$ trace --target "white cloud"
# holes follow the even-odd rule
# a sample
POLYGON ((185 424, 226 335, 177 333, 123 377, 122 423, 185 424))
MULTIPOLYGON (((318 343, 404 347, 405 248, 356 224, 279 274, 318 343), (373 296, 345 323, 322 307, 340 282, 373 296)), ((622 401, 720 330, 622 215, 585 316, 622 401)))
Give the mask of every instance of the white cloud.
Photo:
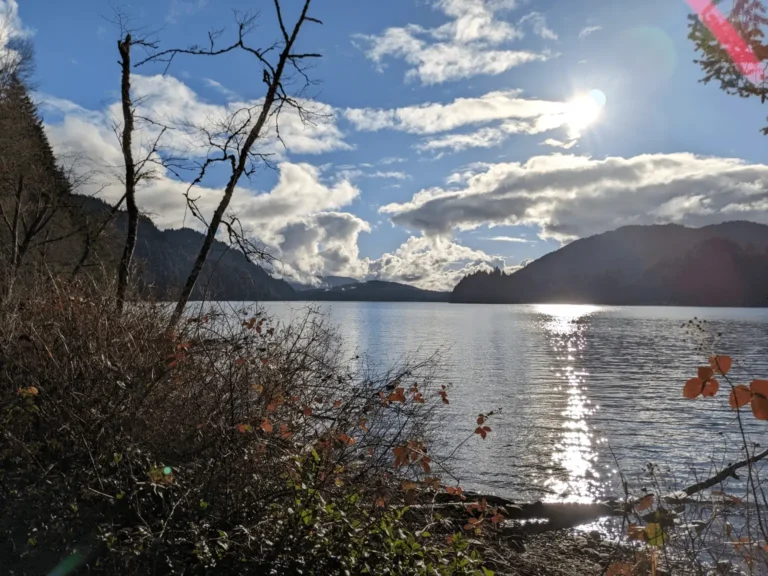
POLYGON ((14 49, 14 42, 25 38, 32 34, 30 30, 26 29, 23 25, 19 15, 19 8, 17 0, 0 0, 0 70, 9 69, 14 67, 18 61, 18 54, 14 49))
POLYGON ((549 127, 556 127, 562 125, 568 112, 568 103, 522 98, 520 90, 493 91, 480 97, 468 98, 459 98, 447 104, 437 103, 429 103, 392 109, 358 108, 348 108, 342 113, 359 131, 375 131, 388 129, 417 134, 434 134, 448 131, 468 125, 486 124, 490 122, 502 120, 517 121, 522 126, 537 126, 539 131, 549 127))
POLYGON ((227 88, 219 82, 209 78, 205 78, 204 81, 207 86, 212 88, 220 93, 229 101, 237 100, 241 98, 237 93, 227 88))
POLYGON ((613 229, 623 225, 673 222, 697 226, 738 218, 768 223, 768 166, 730 158, 702 157, 687 153, 642 155, 629 158, 614 157, 598 160, 583 156, 558 154, 534 157, 525 162, 499 163, 467 178, 459 190, 435 188, 419 191, 409 202, 384 206, 379 212, 389 214, 393 223, 432 235, 448 235, 455 229, 473 229, 483 225, 538 225, 543 238, 550 237, 565 241, 613 229))
POLYGON ((410 238, 392 253, 387 253, 375 260, 366 260, 367 277, 408 283, 426 289, 450 291, 462 277, 480 270, 490 270, 497 267, 510 271, 501 257, 489 255, 482 251, 472 249, 443 238, 422 236, 410 238))
POLYGON ((504 236, 494 236, 492 237, 488 237, 480 238, 481 240, 494 241, 504 242, 511 243, 535 243, 532 241, 524 238, 504 236))
POLYGON ((582 40, 586 38, 596 32, 602 30, 602 26, 587 26, 581 30, 578 36, 582 40))
MULTIPOLYGON (((438 27, 428 29, 414 24, 388 28, 379 35, 356 35, 355 39, 367 45, 366 55, 381 70, 387 57, 403 59, 409 66, 405 79, 418 79, 424 84, 433 84, 480 75, 497 75, 523 63, 548 60, 552 54, 508 49, 507 44, 523 37, 523 33, 506 21, 499 18, 499 13, 514 8, 515 2, 487 0, 436 0, 431 4, 450 19, 438 27)), ((553 34, 550 30, 535 23, 533 28, 544 34, 553 34)))
POLYGON ((566 149, 566 150, 571 148, 577 144, 578 140, 576 139, 564 141, 552 138, 548 138, 540 144, 543 145, 560 148, 566 149))
POLYGON ((532 12, 524 16, 520 21, 520 25, 529 25, 535 34, 545 40, 557 40, 558 36, 552 29, 548 28, 545 16, 539 12, 532 12))
MULTIPOLYGON (((239 217, 246 231, 266 244, 272 253, 284 263, 284 270, 298 278, 306 278, 319 274, 362 273, 357 250, 358 234, 371 230, 368 223, 356 216, 338 211, 359 197, 359 189, 337 174, 325 175, 317 166, 283 160, 277 164, 278 181, 269 191, 255 191, 239 185, 236 189, 227 212, 239 217)), ((85 194, 95 193, 112 204, 123 195, 120 177, 123 158, 112 128, 115 113, 114 104, 101 111, 89 111, 69 101, 38 94, 47 117, 46 130, 56 153, 72 153, 90 159, 81 169, 98 169, 100 176, 78 191, 85 194)), ((142 95, 141 110, 154 118, 170 116, 177 110, 183 111, 188 120, 197 122, 214 119, 226 113, 226 107, 207 104, 177 80, 166 81, 157 77, 136 77, 136 91, 142 95)), ((142 182, 137 190, 137 201, 141 209, 150 216, 160 228, 177 228, 185 225, 201 230, 202 224, 189 214, 184 194, 188 185, 176 179, 163 168, 157 168, 152 178, 142 182)), ((307 151, 338 144, 336 128, 301 127, 301 122, 280 127, 289 151, 307 151)), ((222 190, 205 182, 193 190, 197 208, 208 219, 220 201, 222 190)), ((197 151, 182 133, 171 138, 175 146, 197 151)), ((136 157, 146 152, 141 145, 149 140, 146 135, 136 143, 136 157)), ((275 142, 267 140, 268 145, 276 146, 275 142)))

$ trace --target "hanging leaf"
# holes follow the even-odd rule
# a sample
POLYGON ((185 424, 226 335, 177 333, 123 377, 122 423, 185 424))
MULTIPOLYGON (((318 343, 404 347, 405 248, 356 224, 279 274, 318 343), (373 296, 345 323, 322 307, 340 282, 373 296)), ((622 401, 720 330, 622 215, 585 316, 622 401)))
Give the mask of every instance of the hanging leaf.
POLYGON ((252 428, 250 424, 240 424, 236 425, 236 430, 237 428, 238 432, 243 433, 249 432, 253 429, 252 428))
POLYGON ((266 433, 270 433, 273 431, 273 427, 269 419, 265 418, 264 418, 260 426, 261 429, 266 433))
POLYGON ((759 394, 754 394, 751 401, 752 409, 754 415, 756 419, 761 420, 768 420, 768 398, 759 394))
POLYGON ((479 414, 478 418, 477 419, 477 423, 480 427, 481 426, 483 425, 485 421, 485 417, 483 414, 479 414))
POLYGON ((716 379, 712 378, 706 382, 702 391, 702 395, 705 397, 712 397, 716 395, 719 390, 719 383, 716 379))
POLYGON ((752 392, 746 386, 740 385, 734 388, 729 397, 729 403, 732 409, 738 409, 749 403, 752 397, 752 392))
POLYGON ((717 374, 723 375, 727 374, 730 369, 732 364, 732 360, 730 356, 724 355, 719 355, 709 357, 710 365, 717 374))
POLYGON ((756 379, 751 382, 749 387, 752 392, 759 394, 763 396, 768 397, 768 380, 764 380, 756 379))
POLYGON ((703 380, 700 378, 693 378, 688 380, 684 386, 683 391, 683 396, 688 399, 694 399, 699 396, 702 392, 704 384, 703 380))
POLYGON ((654 498, 654 494, 649 494, 637 501, 636 508, 639 511, 643 511, 649 509, 653 504, 654 498))
POLYGON ((431 467, 430 466, 431 460, 432 459, 427 456, 425 456, 421 458, 420 464, 425 473, 429 473, 431 471, 431 467))
POLYGON ((648 544, 652 546, 659 547, 665 544, 668 539, 667 535, 665 534, 661 525, 657 523, 650 523, 645 527, 645 532, 648 544))
POLYGON ((712 367, 708 366, 702 366, 698 368, 698 376, 702 381, 706 381, 714 375, 714 371, 712 367))
POLYGON ((292 438, 293 434, 290 430, 287 424, 281 424, 280 426, 280 430, 281 438, 286 440, 292 438))

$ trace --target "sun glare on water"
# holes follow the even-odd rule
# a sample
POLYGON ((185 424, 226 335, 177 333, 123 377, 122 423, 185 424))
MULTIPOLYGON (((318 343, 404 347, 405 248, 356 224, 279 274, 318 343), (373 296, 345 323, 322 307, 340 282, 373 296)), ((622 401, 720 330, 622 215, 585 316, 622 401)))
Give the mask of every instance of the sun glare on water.
POLYGON ((599 90, 593 90, 588 93, 579 95, 569 102, 567 106, 566 117, 566 123, 572 132, 578 133, 593 124, 600 116, 605 105, 606 98, 603 92, 599 90))

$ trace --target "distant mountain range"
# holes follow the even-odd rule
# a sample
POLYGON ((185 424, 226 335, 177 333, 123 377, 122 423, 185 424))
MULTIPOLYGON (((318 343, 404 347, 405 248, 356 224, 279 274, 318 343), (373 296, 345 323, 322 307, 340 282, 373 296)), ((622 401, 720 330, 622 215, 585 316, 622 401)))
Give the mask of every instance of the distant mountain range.
POLYGON ((626 305, 747 306, 768 306, 768 226, 744 221, 735 221, 696 229, 675 225, 629 226, 610 232, 575 241, 511 274, 505 274, 500 271, 476 273, 462 279, 452 292, 450 301, 458 303, 584 303, 626 305))
POLYGON ((297 292, 294 299, 309 301, 379 301, 396 302, 400 301, 417 302, 448 302, 450 293, 424 290, 408 285, 392 282, 372 280, 372 281, 341 285, 331 288, 308 290, 297 292))
MULTIPOLYGON (((248 261, 240 251, 228 247, 225 243, 216 241, 192 296, 192 300, 249 301, 299 300, 304 301, 438 301, 447 302, 451 293, 428 291, 400 283, 375 281, 361 282, 353 278, 334 276, 320 277, 318 287, 274 278, 260 266, 248 261)), ((142 216, 139 226, 138 241, 135 254, 140 281, 145 291, 163 299, 176 299, 203 242, 203 234, 190 229, 159 230, 149 218, 142 216)), ((111 233, 111 248, 105 251, 107 256, 116 262, 119 258, 128 219, 123 211, 116 215, 111 233)), ((104 201, 79 196, 84 210, 92 216, 104 217, 111 209, 104 201)))

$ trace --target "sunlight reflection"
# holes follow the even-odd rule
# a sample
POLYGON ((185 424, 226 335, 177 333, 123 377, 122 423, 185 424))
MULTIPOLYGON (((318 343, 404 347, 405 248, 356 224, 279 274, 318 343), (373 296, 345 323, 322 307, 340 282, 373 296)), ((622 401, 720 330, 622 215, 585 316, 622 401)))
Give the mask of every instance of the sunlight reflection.
POLYGON ((563 418, 560 424, 561 430, 554 444, 552 458, 554 469, 546 484, 552 492, 551 500, 574 502, 593 502, 599 494, 601 481, 596 465, 597 454, 594 447, 599 441, 590 430, 588 420, 595 410, 586 395, 586 382, 587 372, 579 369, 586 344, 586 332, 590 316, 602 309, 598 306, 584 305, 547 305, 536 305, 536 311, 543 316, 544 326, 550 337, 550 343, 554 350, 557 361, 561 364, 554 373, 562 385, 561 391, 566 398, 565 410, 560 414, 563 418))

